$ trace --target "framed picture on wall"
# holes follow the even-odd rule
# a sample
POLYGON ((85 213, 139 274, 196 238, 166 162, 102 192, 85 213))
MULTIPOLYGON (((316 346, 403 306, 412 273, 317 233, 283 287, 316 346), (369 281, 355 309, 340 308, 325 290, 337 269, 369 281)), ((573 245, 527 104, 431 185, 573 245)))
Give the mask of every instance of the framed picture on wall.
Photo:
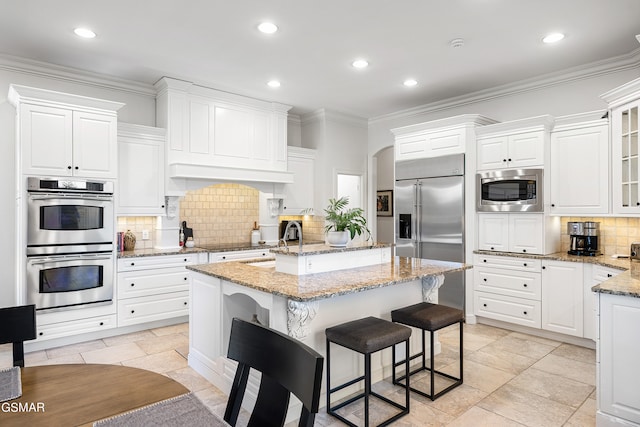
POLYGON ((386 216, 388 217, 393 216, 393 190, 385 190, 383 191, 377 191, 377 216, 386 216))

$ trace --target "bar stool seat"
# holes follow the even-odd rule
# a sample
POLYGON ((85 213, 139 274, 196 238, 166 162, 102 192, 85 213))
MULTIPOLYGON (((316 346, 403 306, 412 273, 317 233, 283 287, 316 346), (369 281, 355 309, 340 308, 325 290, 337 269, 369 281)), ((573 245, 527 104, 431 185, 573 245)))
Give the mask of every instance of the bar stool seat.
MULTIPOLYGON (((327 391, 327 412, 350 426, 356 425, 336 413, 337 410, 352 403, 361 398, 365 399, 365 426, 369 426, 369 396, 373 396, 401 410, 402 411, 383 422, 379 426, 387 425, 392 422, 409 413, 409 389, 406 389, 404 406, 387 398, 371 390, 371 354, 389 347, 393 347, 393 369, 395 378, 395 367, 401 365, 395 363, 395 345, 404 342, 408 355, 411 329, 407 327, 385 320, 373 317, 368 317, 348 322, 326 329, 327 391), (365 355, 364 375, 333 388, 330 384, 330 342, 365 355), (331 394, 357 383, 364 380, 365 384, 363 392, 337 405, 332 407, 330 398, 331 394)), ((409 359, 405 363, 405 376, 409 376, 409 359)))
MULTIPOLYGON (((462 310, 442 305, 423 302, 417 304, 391 311, 392 321, 417 328, 422 330, 422 351, 409 357, 409 361, 420 357, 423 363, 416 369, 410 372, 409 376, 413 375, 424 370, 430 371, 430 394, 409 386, 408 377, 395 378, 395 366, 393 372, 393 383, 404 387, 433 400, 450 391, 463 383, 463 328, 464 314, 462 310), (459 378, 436 370, 434 366, 434 332, 459 322, 460 327, 459 350, 459 378), (455 381, 439 392, 435 394, 435 374, 455 381), (426 367, 426 355, 425 330, 430 332, 430 366, 426 367), (400 382, 406 378, 406 384, 400 382)), ((403 364, 401 360, 397 365, 403 364)), ((395 353, 393 359, 395 360, 395 353)))

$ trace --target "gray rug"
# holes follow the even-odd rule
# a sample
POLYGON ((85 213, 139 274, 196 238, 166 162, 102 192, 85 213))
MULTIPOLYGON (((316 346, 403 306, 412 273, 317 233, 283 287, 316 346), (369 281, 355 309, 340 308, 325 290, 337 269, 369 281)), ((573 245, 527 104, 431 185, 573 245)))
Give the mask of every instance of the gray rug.
POLYGON ((9 368, 0 370, 0 402, 2 402, 17 398, 22 395, 21 377, 20 368, 18 367, 9 368))
POLYGON ((180 427, 184 426, 195 427, 204 427, 229 426, 224 420, 211 412, 195 395, 190 393, 169 399, 119 415, 93 423, 94 427, 117 427, 121 426, 126 427, 134 426, 139 427, 148 427, 155 426, 180 427))

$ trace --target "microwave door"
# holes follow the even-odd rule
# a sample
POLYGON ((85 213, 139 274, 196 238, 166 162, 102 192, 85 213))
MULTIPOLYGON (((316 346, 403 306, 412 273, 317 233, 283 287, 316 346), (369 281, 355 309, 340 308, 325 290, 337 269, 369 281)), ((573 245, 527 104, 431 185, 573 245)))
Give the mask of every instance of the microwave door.
POLYGON ((395 237, 396 243, 395 252, 396 256, 411 257, 417 257, 417 225, 417 205, 416 200, 417 180, 403 180, 395 182, 394 203, 395 237))

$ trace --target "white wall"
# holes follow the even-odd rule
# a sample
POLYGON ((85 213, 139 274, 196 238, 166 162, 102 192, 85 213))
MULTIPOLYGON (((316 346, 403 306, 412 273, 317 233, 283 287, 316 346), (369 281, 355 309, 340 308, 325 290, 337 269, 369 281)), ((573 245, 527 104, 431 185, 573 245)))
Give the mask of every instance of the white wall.
POLYGON ((16 198, 15 163, 15 109, 7 100, 9 85, 15 84, 35 87, 127 103, 119 112, 119 120, 144 125, 155 125, 155 96, 150 94, 142 84, 138 90, 133 83, 128 90, 113 89, 108 81, 99 79, 95 75, 89 76, 95 83, 80 82, 67 72, 56 71, 56 76, 42 74, 48 71, 40 67, 21 70, 16 70, 15 64, 0 60, 0 147, 2 154, 0 158, 0 204, 0 222, 2 229, 0 241, 0 307, 14 305, 16 301, 15 288, 15 270, 16 266, 15 251, 15 202, 16 198))
MULTIPOLYGON (((393 190, 395 182, 394 171, 394 152, 393 147, 388 147, 375 154, 376 160, 376 188, 372 191, 387 190, 393 190)), ((379 242, 394 243, 394 217, 377 217, 376 226, 377 231, 376 240, 379 242)))

